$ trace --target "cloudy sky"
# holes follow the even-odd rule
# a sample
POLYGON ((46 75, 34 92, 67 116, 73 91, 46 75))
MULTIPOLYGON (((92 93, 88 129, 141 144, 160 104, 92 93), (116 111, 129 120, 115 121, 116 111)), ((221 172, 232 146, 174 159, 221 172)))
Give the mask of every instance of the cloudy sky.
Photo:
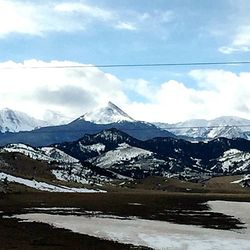
POLYGON ((159 0, 145 0, 141 1, 127 0, 32 0, 0 0, 0 108, 7 107, 25 112, 41 119, 46 110, 53 110, 74 118, 109 101, 114 102, 135 119, 151 121, 174 122, 197 118, 209 119, 224 115, 234 115, 250 119, 250 65, 153 67, 129 68, 106 68, 96 67, 74 68, 58 68, 58 66, 68 66, 118 64, 165 63, 237 61, 249 61, 250 49, 250 6, 248 0, 201 0, 177 0, 173 1, 159 0), (44 67, 39 69, 33 67, 44 67))

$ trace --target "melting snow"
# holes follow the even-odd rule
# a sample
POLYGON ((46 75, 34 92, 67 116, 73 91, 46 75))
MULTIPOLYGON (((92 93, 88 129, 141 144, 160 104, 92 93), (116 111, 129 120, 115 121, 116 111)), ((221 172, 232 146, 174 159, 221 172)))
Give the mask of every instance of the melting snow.
POLYGON ((92 189, 80 188, 71 188, 69 187, 49 184, 45 182, 40 182, 35 180, 31 180, 19 177, 0 172, 0 180, 5 180, 5 178, 8 182, 12 182, 24 185, 28 187, 36 189, 41 191, 56 192, 67 192, 74 193, 72 192, 81 193, 87 193, 102 192, 106 192, 104 191, 97 191, 92 189))
POLYGON ((14 217, 32 222, 32 221, 47 223, 51 224, 56 227, 69 229, 75 232, 105 239, 119 241, 117 242, 132 244, 138 246, 140 245, 157 249, 197 250, 201 249, 210 250, 230 250, 234 249, 249 250, 250 242, 250 217, 249 215, 250 203, 242 202, 210 201, 209 204, 214 212, 225 213, 229 215, 236 216, 246 223, 248 230, 241 230, 237 232, 203 228, 191 225, 180 225, 167 222, 148 220, 133 218, 106 217, 102 215, 91 216, 55 215, 51 215, 43 213, 37 213, 18 215, 14 217))

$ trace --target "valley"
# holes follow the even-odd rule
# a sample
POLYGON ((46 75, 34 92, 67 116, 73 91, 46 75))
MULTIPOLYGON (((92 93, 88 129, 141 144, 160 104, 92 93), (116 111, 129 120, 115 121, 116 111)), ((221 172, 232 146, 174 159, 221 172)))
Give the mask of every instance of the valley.
POLYGON ((3 249, 81 249, 163 249, 167 247, 174 249, 195 249, 194 245, 209 249, 228 249, 239 241, 245 250, 249 245, 249 219, 246 212, 250 203, 250 143, 247 139, 218 137, 210 140, 186 140, 149 123, 136 121, 111 102, 106 107, 85 115, 68 124, 40 128, 29 131, 4 132, 0 136, 0 140, 7 139, 0 149, 0 237, 3 249))

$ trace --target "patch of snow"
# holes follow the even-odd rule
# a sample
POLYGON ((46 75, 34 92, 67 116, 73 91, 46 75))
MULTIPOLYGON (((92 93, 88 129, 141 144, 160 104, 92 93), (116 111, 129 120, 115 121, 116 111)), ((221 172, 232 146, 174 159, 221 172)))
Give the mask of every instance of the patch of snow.
POLYGON ((78 163, 79 161, 60 150, 56 148, 52 147, 33 148, 33 147, 20 143, 16 143, 18 144, 10 144, 1 149, 1 152, 13 152, 23 154, 31 158, 32 159, 36 160, 49 161, 47 162, 55 161, 61 163, 78 163))
POLYGON ((125 143, 121 143, 123 144, 119 144, 119 145, 115 150, 109 151, 101 155, 101 156, 90 159, 90 163, 91 162, 95 164, 99 167, 109 167, 115 164, 117 164, 121 163, 125 161, 131 161, 132 159, 140 157, 141 158, 153 155, 154 154, 150 151, 135 147, 133 147, 125 143))
POLYGON ((85 174, 83 170, 82 171, 82 166, 80 163, 79 166, 81 166, 81 168, 79 171, 74 165, 74 169, 73 167, 70 172, 64 165, 64 168, 57 169, 52 170, 52 174, 56 177, 56 179, 63 181, 70 181, 79 183, 84 184, 89 184, 89 180, 87 180, 88 171, 89 172, 92 170, 86 171, 85 170, 85 174))
POLYGON ((62 211, 66 211, 71 210, 69 211, 75 210, 79 210, 79 208, 71 207, 40 207, 42 208, 38 207, 35 207, 31 208, 26 208, 26 210, 33 210, 48 211, 58 211, 58 210, 62 211))
POLYGON ((138 203, 128 203, 128 205, 135 206, 142 206, 144 204, 138 203))
POLYGON ((250 175, 247 175, 241 179, 231 182, 232 183, 239 183, 246 180, 250 180, 250 175))
POLYGON ((23 144, 20 143, 16 144, 10 144, 1 149, 1 152, 11 152, 23 154, 35 160, 51 161, 55 160, 54 159, 48 156, 43 152, 38 149, 36 149, 30 146, 23 144))
POLYGON ((241 151, 236 149, 231 149, 226 151, 225 151, 223 155, 219 159, 219 163, 220 161, 222 165, 221 169, 222 167, 223 172, 231 172, 233 173, 238 172, 242 172, 250 167, 250 153, 241 151), (238 165, 237 166, 237 167, 234 166, 238 165))
POLYGON ((250 208, 250 202, 245 202, 225 201, 217 200, 215 201, 208 201, 207 203, 210 207, 213 212, 221 213, 238 218, 239 220, 245 224, 246 229, 243 229, 242 232, 243 235, 248 235, 250 240, 250 212, 249 214, 250 208))
POLYGON ((52 147, 42 147, 40 150, 46 154, 44 155, 46 155, 51 158, 59 162, 70 163, 76 163, 80 161, 74 158, 62 151, 56 148, 52 147))
POLYGON ((9 182, 11 182, 19 184, 42 191, 55 192, 59 192, 82 193, 86 193, 105 192, 103 191, 97 191, 92 189, 80 188, 74 188, 63 186, 49 184, 45 182, 40 182, 35 180, 31 180, 11 175, 1 172, 0 173, 0 180, 5 180, 5 179, 9 182))
POLYGON ((105 145, 101 143, 94 144, 90 145, 83 145, 80 143, 79 143, 81 151, 85 152, 85 151, 89 152, 91 151, 98 152, 99 154, 105 150, 105 145))

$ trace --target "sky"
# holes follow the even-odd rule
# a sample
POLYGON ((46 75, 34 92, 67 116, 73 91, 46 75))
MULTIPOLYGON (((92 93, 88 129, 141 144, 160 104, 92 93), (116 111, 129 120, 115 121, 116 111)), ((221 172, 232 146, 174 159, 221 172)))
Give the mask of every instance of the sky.
POLYGON ((90 0, 0 0, 0 108, 6 107, 24 112, 38 118, 46 118, 46 111, 51 110, 73 118, 77 117, 111 101, 120 107, 135 119, 140 120, 172 123, 192 119, 212 119, 219 116, 239 116, 250 120, 250 64, 240 65, 180 66, 107 68, 97 67, 71 68, 52 68, 59 66, 103 65, 108 64, 178 63, 201 62, 249 61, 250 49, 250 7, 249 0, 201 0, 153 0, 90 0), (46 67, 39 70, 31 67, 46 67))

